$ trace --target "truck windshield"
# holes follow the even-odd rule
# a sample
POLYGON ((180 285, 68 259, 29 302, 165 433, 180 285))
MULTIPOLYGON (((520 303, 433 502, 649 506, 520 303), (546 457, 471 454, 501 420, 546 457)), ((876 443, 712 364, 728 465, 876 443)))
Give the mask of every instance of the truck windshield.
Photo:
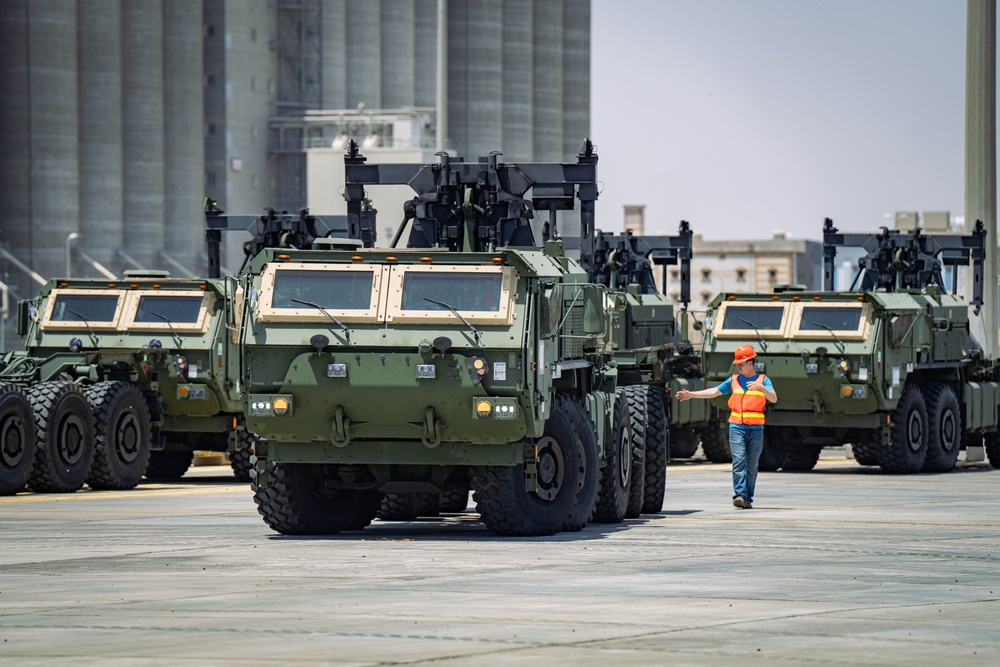
POLYGON ((138 306, 134 321, 144 323, 162 323, 166 319, 173 323, 195 323, 199 320, 203 298, 203 294, 197 294, 190 296, 178 296, 144 295, 140 297, 138 306))
POLYGON ((723 329, 743 330, 751 329, 776 331, 781 329, 784 312, 784 307, 752 306, 738 306, 729 304, 726 308, 723 324, 723 329))
POLYGON ((806 331, 832 330, 841 331, 856 331, 860 326, 862 311, 860 307, 811 307, 807 306, 803 308, 799 330, 806 331))
POLYGON ((55 322, 114 322, 119 301, 119 295, 103 295, 61 294, 56 297, 49 320, 55 322))
POLYGON ((313 303, 325 308, 337 311, 348 310, 369 310, 371 306, 374 273, 369 271, 280 270, 275 272, 274 289, 271 307, 277 309, 303 309, 302 301, 313 303))
POLYGON ((402 310, 449 310, 446 306, 428 300, 444 303, 459 311, 490 312, 499 312, 501 305, 502 275, 498 273, 493 274, 477 273, 456 273, 440 274, 417 272, 408 272, 403 280, 402 310))

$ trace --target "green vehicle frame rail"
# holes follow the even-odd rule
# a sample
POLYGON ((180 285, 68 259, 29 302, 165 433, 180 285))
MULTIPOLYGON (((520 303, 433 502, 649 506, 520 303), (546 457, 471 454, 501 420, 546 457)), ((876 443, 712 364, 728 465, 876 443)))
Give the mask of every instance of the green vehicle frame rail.
MULTIPOLYGON (((227 451, 236 479, 248 482, 253 436, 245 429, 233 310, 233 278, 223 279, 218 275, 220 226, 208 224, 207 234, 211 279, 179 279, 154 271, 127 272, 123 279, 57 279, 49 281, 35 297, 18 303, 18 334, 25 337, 25 348, 4 354, 0 366, 0 494, 13 494, 25 489, 44 492, 71 492, 88 483, 94 489, 130 489, 143 478, 174 479, 181 477, 192 462, 194 450, 227 451)), ((295 216, 268 211, 265 215, 231 219, 231 229, 252 233, 244 251, 255 254, 263 244, 310 243, 317 234, 346 234, 346 219, 334 217, 320 220, 304 211, 295 216)), ((210 199, 205 210, 209 221, 221 213, 210 199)))
POLYGON ((614 319, 621 316, 625 302, 588 278, 586 270, 567 256, 558 238, 557 213, 579 207, 583 238, 593 238, 598 156, 588 140, 575 163, 501 163, 498 152, 472 163, 441 153, 437 164, 369 164, 352 141, 345 157, 349 240, 321 239, 310 249, 264 249, 239 276, 239 321, 247 427, 257 435, 252 485, 259 512, 273 530, 288 534, 327 534, 363 528, 376 518, 399 519, 467 509, 470 489, 485 526, 498 535, 534 536, 581 530, 591 522, 621 522, 642 475, 633 473, 635 440, 626 393, 618 387, 613 355, 614 319), (403 220, 389 247, 376 248, 375 215, 365 188, 385 184, 409 184, 416 194, 404 207, 403 220), (548 212, 538 244, 532 223, 536 212, 548 212))
POLYGON ((824 224, 824 291, 808 291, 788 285, 771 294, 722 293, 715 298, 708 309, 703 350, 705 375, 711 382, 720 382, 734 373, 731 364, 736 346, 752 342, 758 352, 756 368, 770 377, 779 395, 779 403, 768 406, 761 469, 809 470, 816 464, 822 446, 850 444, 856 461, 889 473, 950 472, 963 448, 984 443, 991 465, 1000 467, 1000 363, 985 356, 970 329, 969 308, 977 312, 982 303, 983 262, 986 232, 980 221, 969 235, 924 235, 919 228, 907 233, 883 228, 876 234, 842 234, 827 219, 824 224), (838 247, 859 247, 865 251, 850 291, 833 291, 834 264, 838 247), (972 264, 971 303, 946 290, 945 272, 950 269, 953 289, 957 288, 959 267, 972 264))

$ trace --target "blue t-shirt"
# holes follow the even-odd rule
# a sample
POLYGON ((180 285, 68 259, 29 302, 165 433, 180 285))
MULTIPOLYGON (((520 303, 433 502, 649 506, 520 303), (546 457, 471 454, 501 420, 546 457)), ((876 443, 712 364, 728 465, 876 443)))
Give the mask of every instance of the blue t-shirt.
MULTIPOLYGON (((728 395, 732 393, 732 377, 729 378, 716 387, 724 395, 728 395)), ((756 381, 760 374, 755 374, 753 378, 748 378, 739 373, 738 379, 743 390, 745 392, 750 382, 756 381)), ((730 424, 730 427, 738 427, 750 430, 758 430, 763 429, 763 425, 742 425, 730 424)), ((773 391, 773 386, 769 378, 765 376, 763 383, 764 387, 773 391)))

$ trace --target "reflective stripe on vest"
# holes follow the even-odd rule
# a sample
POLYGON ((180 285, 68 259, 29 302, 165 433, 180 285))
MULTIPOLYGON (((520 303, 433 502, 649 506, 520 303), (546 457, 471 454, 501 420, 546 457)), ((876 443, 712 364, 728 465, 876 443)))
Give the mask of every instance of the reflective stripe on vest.
MULTIPOLYGON (((762 391, 750 390, 744 391, 739 381, 739 375, 733 375, 731 380, 732 386, 732 393, 728 402, 731 413, 729 423, 741 425, 764 425, 765 421, 764 411, 768 400, 762 391)), ((762 385, 766 376, 760 374, 757 379, 762 385)))

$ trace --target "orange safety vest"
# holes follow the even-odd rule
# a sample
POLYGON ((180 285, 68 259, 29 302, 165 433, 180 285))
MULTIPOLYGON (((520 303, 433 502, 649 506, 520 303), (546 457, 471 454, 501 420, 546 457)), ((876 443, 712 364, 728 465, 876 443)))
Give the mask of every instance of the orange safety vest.
MULTIPOLYGON (((741 425, 764 425, 765 421, 764 411, 768 400, 762 391, 749 390, 745 391, 739 381, 739 375, 732 375, 732 393, 728 402, 731 413, 729 423, 741 425)), ((757 379, 762 383, 767 376, 760 374, 757 379)))

